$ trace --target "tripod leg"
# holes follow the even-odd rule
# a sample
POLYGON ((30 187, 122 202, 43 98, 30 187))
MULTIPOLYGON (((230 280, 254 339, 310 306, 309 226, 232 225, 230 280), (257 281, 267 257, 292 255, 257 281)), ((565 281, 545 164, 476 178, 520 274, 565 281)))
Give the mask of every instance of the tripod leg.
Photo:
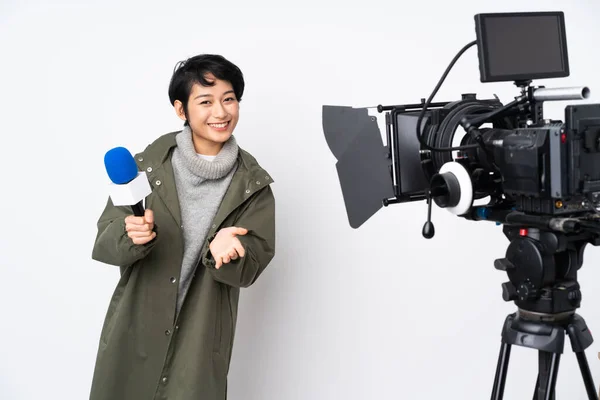
POLYGON ((584 383, 589 400, 598 400, 598 397, 595 391, 595 388, 592 376, 587 359, 583 351, 581 352, 575 352, 577 358, 584 382, 584 383))
POLYGON ((540 383, 540 375, 539 372, 536 381, 533 397, 533 400, 537 400, 538 396, 538 390, 540 383))
POLYGON ((495 377, 491 400, 502 400, 504 392, 508 366, 510 357, 511 345, 503 341, 501 347, 499 355, 498 360, 497 368, 495 377))
MULTIPOLYGON (((538 394, 540 382, 540 376, 538 373, 538 378, 537 376, 535 387, 533 396, 533 400, 538 400, 538 394)), ((555 400, 555 392, 553 392, 552 395, 551 400, 555 400)))
POLYGON ((551 353, 543 351, 539 351, 539 370, 537 390, 537 400, 554 400, 554 396, 560 359, 560 354, 556 353, 551 353))

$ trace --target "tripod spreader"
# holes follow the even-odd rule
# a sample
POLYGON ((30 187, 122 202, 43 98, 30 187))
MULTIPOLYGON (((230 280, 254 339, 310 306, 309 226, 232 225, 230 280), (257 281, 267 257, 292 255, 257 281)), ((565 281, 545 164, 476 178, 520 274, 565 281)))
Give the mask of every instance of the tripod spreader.
POLYGON ((533 400, 555 400, 554 396, 560 359, 564 349, 565 333, 567 333, 571 343, 572 350, 576 355, 589 400, 598 400, 591 372, 584 352, 593 342, 592 336, 583 318, 574 313, 567 316, 563 314, 561 319, 553 321, 547 321, 547 316, 532 314, 520 311, 507 316, 502 331, 502 341, 492 393, 492 400, 502 400, 506 381, 511 348, 514 345, 537 349, 539 353, 538 378, 535 388, 533 400))

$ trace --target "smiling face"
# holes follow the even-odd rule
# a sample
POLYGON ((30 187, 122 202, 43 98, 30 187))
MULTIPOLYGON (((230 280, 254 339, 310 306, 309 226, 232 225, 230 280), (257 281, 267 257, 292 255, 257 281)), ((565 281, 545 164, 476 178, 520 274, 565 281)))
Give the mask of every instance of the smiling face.
POLYGON ((229 82, 217 79, 208 73, 205 78, 214 86, 203 86, 195 82, 190 93, 186 111, 181 101, 175 101, 174 107, 177 114, 183 121, 187 120, 190 127, 196 152, 205 155, 217 155, 226 141, 231 137, 239 119, 239 103, 232 86, 229 82))

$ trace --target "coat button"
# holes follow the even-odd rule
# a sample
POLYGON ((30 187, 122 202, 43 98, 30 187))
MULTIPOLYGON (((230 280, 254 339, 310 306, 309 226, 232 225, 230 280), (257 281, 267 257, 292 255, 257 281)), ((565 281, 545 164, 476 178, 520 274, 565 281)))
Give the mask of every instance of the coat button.
POLYGON ((245 192, 248 194, 249 192, 250 194, 250 190, 248 188, 245 192))
POLYGON ((168 336, 172 333, 171 332, 170 330, 166 330, 165 333, 166 336, 168 336))
POLYGON ((142 162, 144 160, 143 157, 139 157, 138 160, 138 161, 142 162))
POLYGON ((171 283, 175 283, 177 281, 175 277, 171 277, 170 280, 171 283))
POLYGON ((147 170, 148 173, 152 172, 153 168, 152 170, 152 167, 148 167, 147 170))
POLYGON ((161 380, 162 380, 163 383, 166 383, 168 379, 167 380, 167 376, 163 376, 161 380))
POLYGON ((159 180, 158 180, 154 183, 158 186, 162 185, 161 184, 161 181, 159 180))
POLYGON ((259 185, 260 185, 260 181, 256 181, 256 184, 259 185))

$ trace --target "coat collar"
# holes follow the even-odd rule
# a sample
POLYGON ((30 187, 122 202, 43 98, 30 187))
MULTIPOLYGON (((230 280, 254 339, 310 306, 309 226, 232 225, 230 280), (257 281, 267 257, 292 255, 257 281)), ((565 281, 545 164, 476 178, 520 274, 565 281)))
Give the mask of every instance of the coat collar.
MULTIPOLYGON (((177 145, 175 136, 182 131, 176 131, 165 134, 157 139, 142 152, 135 155, 136 161, 140 170, 146 172, 153 191, 161 198, 177 223, 181 225, 181 215, 171 159, 172 152, 177 145)), ((259 190, 273 182, 272 178, 268 172, 262 168, 251 154, 240 148, 238 154, 238 165, 227 192, 224 197, 220 208, 215 219, 216 224, 223 220, 234 210, 246 200, 259 190)))

